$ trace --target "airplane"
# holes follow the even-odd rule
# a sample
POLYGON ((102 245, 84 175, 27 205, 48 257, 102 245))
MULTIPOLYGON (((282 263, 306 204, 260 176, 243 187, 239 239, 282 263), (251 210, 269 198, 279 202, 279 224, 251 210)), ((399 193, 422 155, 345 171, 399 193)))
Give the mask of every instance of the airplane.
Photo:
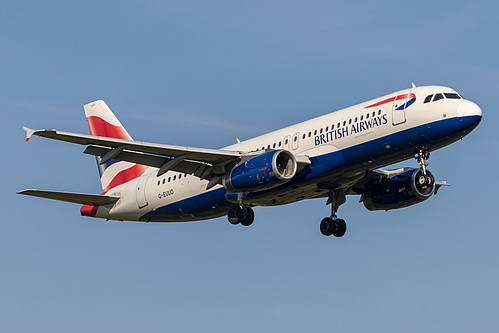
POLYGON ((17 193, 33 196, 81 204, 81 215, 109 220, 152 222, 179 222, 211 219, 226 215, 231 224, 251 225, 255 217, 253 207, 282 205, 313 198, 327 198, 327 204, 331 205, 330 215, 319 222, 322 235, 341 237, 346 233, 346 222, 335 214, 349 195, 361 195, 360 200, 369 211, 398 209, 425 201, 448 183, 437 181, 427 167, 430 153, 461 139, 477 127, 482 117, 482 111, 478 105, 464 98, 451 88, 440 86, 415 86, 413 82, 411 88, 396 92, 244 141, 219 149, 199 148, 134 141, 104 101, 100 100, 84 105, 90 135, 65 132, 52 129, 34 130, 24 127, 27 142, 33 135, 86 146, 84 153, 96 156, 102 187, 102 194, 91 194, 35 190, 24 190, 17 193), (381 168, 414 157, 420 166, 386 170, 381 168))

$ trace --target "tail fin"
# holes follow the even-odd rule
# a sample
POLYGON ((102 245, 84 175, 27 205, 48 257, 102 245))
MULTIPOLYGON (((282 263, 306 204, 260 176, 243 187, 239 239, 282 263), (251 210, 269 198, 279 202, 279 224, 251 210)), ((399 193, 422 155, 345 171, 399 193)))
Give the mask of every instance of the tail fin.
MULTIPOLYGON (((91 135, 128 140, 133 140, 131 137, 104 101, 98 100, 84 106, 86 116, 89 129, 91 135)), ((139 164, 135 164, 127 162, 113 160, 101 165, 101 158, 97 156, 97 159, 103 192, 105 193, 117 186, 137 178, 141 176, 146 171, 147 167, 139 164)))

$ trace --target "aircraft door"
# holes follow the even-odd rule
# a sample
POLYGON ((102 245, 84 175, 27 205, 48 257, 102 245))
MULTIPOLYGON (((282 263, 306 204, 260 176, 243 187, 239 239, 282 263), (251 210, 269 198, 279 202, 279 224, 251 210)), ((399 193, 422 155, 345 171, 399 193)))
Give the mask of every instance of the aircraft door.
POLYGON ((299 135, 300 133, 298 132, 294 134, 292 140, 292 149, 294 150, 298 149, 299 145, 299 135))
POLYGON ((284 138, 283 143, 283 147, 285 150, 289 150, 290 142, 290 135, 288 135, 284 138))
POLYGON ((137 185, 136 198, 139 209, 145 207, 149 204, 148 203, 146 196, 146 184, 151 174, 147 175, 144 175, 140 177, 139 177, 137 185))
POLYGON ((397 96, 393 103, 392 112, 392 124, 395 125, 401 124, 406 122, 406 116, 405 112, 408 100, 410 99, 410 91, 406 94, 397 96))

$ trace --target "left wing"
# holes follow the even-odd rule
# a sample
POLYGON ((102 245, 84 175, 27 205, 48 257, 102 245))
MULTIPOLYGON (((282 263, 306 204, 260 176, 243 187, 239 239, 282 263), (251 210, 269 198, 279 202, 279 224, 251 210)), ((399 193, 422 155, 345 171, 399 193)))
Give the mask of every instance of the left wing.
MULTIPOLYGON (((380 183, 388 178, 399 174, 406 171, 413 169, 409 167, 405 167, 397 169, 392 170, 376 169, 371 171, 361 178, 356 180, 348 187, 347 194, 354 194, 360 195, 369 190, 373 188, 380 183)), ((444 181, 435 181, 435 189, 434 194, 437 194, 438 190, 443 186, 450 186, 450 184, 444 181)))

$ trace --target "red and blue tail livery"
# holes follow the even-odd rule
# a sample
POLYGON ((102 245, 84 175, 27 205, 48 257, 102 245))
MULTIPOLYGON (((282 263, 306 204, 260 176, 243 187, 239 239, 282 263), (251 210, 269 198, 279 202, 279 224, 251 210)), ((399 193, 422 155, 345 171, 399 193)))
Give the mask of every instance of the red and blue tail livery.
POLYGON ((476 128, 481 121, 482 111, 478 105, 463 98, 451 88, 440 86, 427 86, 413 87, 324 115, 219 149, 190 147, 134 141, 104 101, 99 100, 84 106, 90 134, 82 134, 52 130, 33 130, 25 127, 27 142, 32 135, 69 142, 86 146, 84 153, 97 157, 102 188, 101 194, 90 194, 37 190, 22 190, 22 194, 81 204, 81 215, 105 219, 150 222, 175 222, 207 220, 226 215, 231 224, 251 225, 255 218, 255 207, 283 205, 307 199, 324 198, 330 206, 330 214, 320 221, 319 230, 323 235, 341 237, 346 233, 346 222, 337 216, 338 209, 350 195, 360 196, 360 201, 367 210, 393 210, 421 203, 435 194, 446 182, 437 180, 428 169, 429 154, 460 140, 476 128), (414 157, 416 167, 383 169, 391 164, 414 157))
MULTIPOLYGON (((94 136, 124 140, 133 141, 132 137, 128 133, 116 117, 111 111, 104 101, 100 100, 84 106, 85 113, 89 129, 90 134, 94 136)), ((144 174, 148 167, 143 165, 121 161, 114 159, 107 161, 103 161, 101 157, 97 156, 97 160, 103 192, 105 193, 118 186, 126 183, 138 178, 144 174)))

